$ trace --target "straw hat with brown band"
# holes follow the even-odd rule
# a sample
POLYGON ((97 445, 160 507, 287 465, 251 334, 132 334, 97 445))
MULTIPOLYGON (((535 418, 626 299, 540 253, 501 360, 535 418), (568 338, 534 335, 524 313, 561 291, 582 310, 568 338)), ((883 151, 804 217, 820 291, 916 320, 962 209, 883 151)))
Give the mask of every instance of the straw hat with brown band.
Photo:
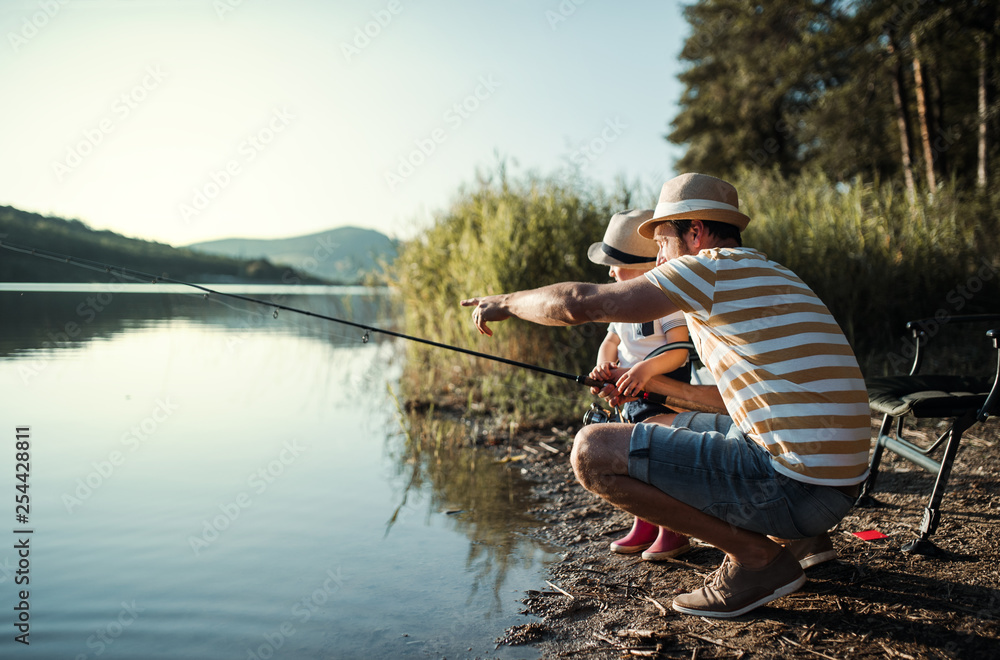
POLYGON ((738 195, 735 187, 723 180, 707 175, 687 172, 663 184, 658 202, 651 218, 640 225, 637 231, 642 237, 652 239, 657 225, 669 220, 696 219, 706 221, 717 221, 737 226, 741 231, 746 229, 751 218, 739 211, 738 195))
POLYGON ((653 216, 653 210, 629 210, 614 214, 610 220, 602 242, 592 244, 588 251, 588 257, 592 262, 607 266, 616 266, 633 269, 646 269, 655 265, 657 254, 657 245, 652 241, 639 235, 638 228, 653 216))

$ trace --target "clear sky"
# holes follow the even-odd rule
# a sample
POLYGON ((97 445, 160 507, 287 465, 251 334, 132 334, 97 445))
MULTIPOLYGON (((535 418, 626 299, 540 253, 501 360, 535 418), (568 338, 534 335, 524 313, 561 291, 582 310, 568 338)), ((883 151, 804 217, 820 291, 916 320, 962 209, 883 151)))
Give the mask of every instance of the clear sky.
POLYGON ((664 141, 681 92, 677 57, 688 31, 677 0, 612 2, 608 0, 359 0, 0 0, 0 118, 0 205, 82 220, 91 226, 176 245, 227 237, 269 238, 306 234, 344 225, 376 228, 396 238, 410 238, 448 206, 461 185, 473 182, 477 168, 491 169, 501 154, 512 173, 557 174, 578 168, 587 179, 608 187, 620 175, 654 192, 671 175, 679 150, 664 141))

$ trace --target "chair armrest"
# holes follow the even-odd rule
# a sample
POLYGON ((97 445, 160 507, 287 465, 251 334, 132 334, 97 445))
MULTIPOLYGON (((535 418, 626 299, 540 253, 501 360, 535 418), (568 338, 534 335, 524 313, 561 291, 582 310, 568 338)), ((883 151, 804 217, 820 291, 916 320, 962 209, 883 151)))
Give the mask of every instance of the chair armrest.
POLYGON ((996 414, 996 408, 1000 408, 1000 381, 1000 328, 995 328, 987 331, 986 336, 992 340, 993 347, 998 350, 998 354, 997 373, 992 387, 987 399, 979 412, 978 417, 979 421, 984 421, 989 417, 996 414))
POLYGON ((907 321, 905 328, 912 332, 915 330, 922 330, 932 336, 936 334, 940 326, 947 324, 1000 321, 1000 313, 994 314, 942 315, 907 321))

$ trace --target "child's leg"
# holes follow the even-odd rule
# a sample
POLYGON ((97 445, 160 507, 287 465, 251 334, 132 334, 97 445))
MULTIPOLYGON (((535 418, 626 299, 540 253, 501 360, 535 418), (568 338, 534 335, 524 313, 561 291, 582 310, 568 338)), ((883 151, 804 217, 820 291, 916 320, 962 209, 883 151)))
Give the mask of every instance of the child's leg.
POLYGON ((688 537, 674 532, 664 527, 658 527, 659 532, 655 540, 649 548, 642 552, 642 559, 647 560, 661 560, 676 557, 689 551, 692 547, 689 542, 688 537))
POLYGON ((658 536, 658 527, 640 518, 636 517, 630 531, 626 536, 611 543, 610 547, 611 551, 619 554, 633 554, 641 552, 650 546, 658 536))
MULTIPOLYGON (((647 548, 651 550, 656 547, 665 532, 672 533, 637 517, 628 535, 611 543, 611 551, 620 554, 633 554, 642 552, 645 560, 647 548)), ((673 419, 675 414, 658 414, 647 418, 651 405, 636 401, 626 403, 621 412, 625 418, 632 419, 634 415, 645 423, 656 423, 669 426, 673 419)), ((686 543, 688 537, 680 537, 686 543)))

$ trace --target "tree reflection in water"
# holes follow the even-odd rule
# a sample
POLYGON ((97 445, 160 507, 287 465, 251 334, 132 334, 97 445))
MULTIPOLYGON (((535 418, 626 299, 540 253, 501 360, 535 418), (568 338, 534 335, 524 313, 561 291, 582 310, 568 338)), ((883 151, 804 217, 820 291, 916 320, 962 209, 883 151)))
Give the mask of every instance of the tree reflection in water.
POLYGON ((472 603, 480 589, 492 589, 493 613, 501 612, 501 594, 509 570, 516 567, 529 567, 539 561, 539 555, 556 551, 545 547, 529 533, 541 523, 526 512, 534 503, 531 493, 532 484, 522 476, 518 461, 500 462, 490 449, 476 446, 468 423, 439 415, 432 409, 425 411, 409 411, 399 414, 401 431, 390 450, 400 486, 399 504, 386 524, 386 536, 403 513, 412 509, 406 503, 416 492, 427 497, 426 515, 445 514, 454 529, 464 534, 470 541, 465 567, 473 578, 467 602, 472 603))

